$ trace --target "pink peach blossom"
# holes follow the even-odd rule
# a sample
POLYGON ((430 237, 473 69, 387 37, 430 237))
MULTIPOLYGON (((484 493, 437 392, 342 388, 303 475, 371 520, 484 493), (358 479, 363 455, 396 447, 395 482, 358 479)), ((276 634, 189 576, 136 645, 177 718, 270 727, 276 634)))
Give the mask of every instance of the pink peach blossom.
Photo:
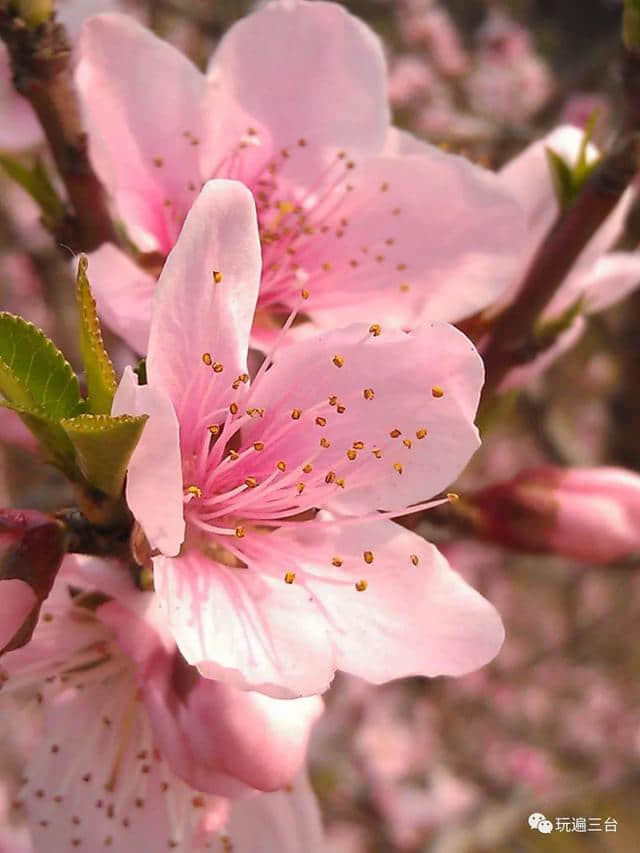
POLYGON ((388 519, 425 497, 440 491, 458 474, 479 443, 473 420, 482 381, 482 366, 471 343, 451 326, 427 323, 408 335, 368 321, 274 350, 251 381, 246 369, 247 348, 260 279, 260 244, 252 194, 239 182, 211 181, 202 190, 163 269, 155 300, 147 362, 148 385, 138 386, 131 371, 126 372, 114 401, 114 412, 145 412, 151 416, 129 466, 127 501, 154 548, 154 582, 170 628, 185 658, 205 675, 284 697, 324 691, 338 667, 377 682, 409 674, 461 673, 482 665, 496 653, 503 639, 500 621, 492 607, 456 576, 433 546, 388 519))
POLYGON ((304 780, 294 781, 304 757, 309 726, 322 707, 317 697, 285 702, 204 681, 182 661, 171 639, 163 631, 154 594, 136 591, 121 567, 91 558, 68 558, 29 646, 4 656, 2 673, 4 714, 12 697, 33 695, 41 709, 43 729, 28 757, 23 798, 35 848, 60 850, 81 844, 95 850, 106 844, 123 851, 135 851, 142 842, 156 849, 177 848, 187 851, 204 849, 214 834, 234 844, 233 805, 227 797, 255 795, 255 786, 273 791, 293 782, 295 811, 281 794, 270 801, 242 806, 243 826, 237 833, 244 839, 233 850, 285 850, 296 853, 303 838, 319 851, 319 823, 304 780))
POLYGON ((527 550, 556 553, 569 558, 594 563, 605 563, 629 557, 640 550, 640 476, 633 472, 614 467, 574 468, 563 469, 547 466, 521 472, 513 481, 492 485, 476 494, 472 500, 478 511, 478 531, 490 539, 527 550))
MULTIPOLYGON (((407 327, 424 320, 453 320, 469 315, 499 296, 510 280, 522 230, 521 212, 494 175, 389 127, 384 56, 379 41, 365 25, 334 3, 276 0, 234 25, 222 40, 204 77, 176 50, 124 16, 100 15, 85 24, 77 80, 84 102, 92 159, 134 241, 145 252, 168 254, 204 181, 212 177, 239 179, 252 190, 257 205, 264 264, 258 305, 276 317, 294 307, 302 286, 312 293, 304 313, 324 328, 360 319, 363 301, 387 314, 388 320, 407 327)), ((137 350, 145 352, 154 275, 137 266, 110 244, 94 253, 92 282, 103 317, 137 350)))

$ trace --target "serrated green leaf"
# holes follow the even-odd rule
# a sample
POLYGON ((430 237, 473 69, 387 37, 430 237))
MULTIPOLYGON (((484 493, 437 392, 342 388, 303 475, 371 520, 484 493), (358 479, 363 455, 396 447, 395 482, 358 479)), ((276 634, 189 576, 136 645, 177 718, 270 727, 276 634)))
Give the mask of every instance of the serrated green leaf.
POLYGON ((45 219, 49 223, 58 221, 65 216, 65 205, 56 192, 40 159, 36 159, 34 166, 27 166, 15 159, 5 156, 0 156, 0 164, 9 176, 29 194, 40 208, 45 219))
POLYGON ((81 475, 76 465, 73 445, 59 423, 49 418, 42 412, 36 409, 32 409, 8 402, 0 401, 0 405, 11 409, 16 412, 26 426, 36 438, 49 461, 65 473, 68 478, 75 482, 81 479, 81 475))
POLYGON ((32 410, 53 421, 78 415, 84 408, 77 378, 63 355, 46 335, 32 324, 12 314, 1 312, 0 317, 0 393, 10 402, 26 410, 32 410))
POLYGON ((148 415, 132 416, 128 415, 114 416, 99 414, 83 414, 74 418, 62 420, 60 425, 68 437, 75 450, 77 463, 82 474, 90 485, 111 497, 116 498, 121 492, 129 459, 139 439, 148 415))
POLYGON ((80 323, 81 346, 88 392, 88 407, 91 412, 97 414, 108 414, 111 410, 111 406, 117 385, 115 371, 104 346, 100 325, 96 311, 96 305, 91 292, 90 285, 86 272, 88 264, 86 256, 81 256, 78 266, 76 294, 80 323))

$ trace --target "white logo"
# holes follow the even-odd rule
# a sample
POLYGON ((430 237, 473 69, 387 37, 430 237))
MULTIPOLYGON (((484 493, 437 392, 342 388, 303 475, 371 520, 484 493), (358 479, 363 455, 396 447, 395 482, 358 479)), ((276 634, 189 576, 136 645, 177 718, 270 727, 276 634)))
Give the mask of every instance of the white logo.
POLYGON ((553 830, 553 823, 546 818, 544 814, 535 812, 537 813, 531 813, 528 819, 528 824, 531 829, 535 829, 544 834, 550 834, 553 830))

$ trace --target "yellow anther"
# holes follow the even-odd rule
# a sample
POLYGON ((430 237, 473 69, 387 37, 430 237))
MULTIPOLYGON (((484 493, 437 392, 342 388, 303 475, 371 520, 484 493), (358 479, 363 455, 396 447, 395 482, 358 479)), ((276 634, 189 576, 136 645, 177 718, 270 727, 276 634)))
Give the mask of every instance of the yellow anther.
POLYGON ((190 485, 184 490, 188 493, 198 498, 202 496, 202 490, 196 485, 190 485))
POLYGON ((395 428, 394 429, 390 431, 389 435, 393 438, 397 438, 401 435, 401 431, 399 429, 395 428))
POLYGON ((307 300, 309 298, 310 294, 308 290, 306 289, 302 289, 301 292, 301 296, 303 300, 307 300))
POLYGON ((236 415, 238 412, 238 407, 237 403, 233 402, 229 405, 229 410, 232 415, 236 415))
POLYGON ((380 186, 380 191, 385 192, 389 189, 389 185, 388 182, 383 182, 380 186))
POLYGON ((291 213, 294 209, 294 204, 289 201, 280 201, 276 203, 280 212, 285 215, 291 213))
POLYGON ((374 336, 378 336, 381 334, 382 330, 380 325, 376 323, 373 323, 369 328, 369 332, 374 336))
POLYGON ((222 428, 217 424, 213 424, 208 427, 209 432, 214 436, 220 435, 219 434, 222 428))
POLYGON ((325 482, 328 484, 335 482, 336 476, 335 472, 333 471, 329 471, 325 477, 325 482))
POLYGON ((373 389, 369 388, 365 388, 363 391, 363 395, 366 400, 370 400, 374 399, 375 393, 373 389))
POLYGON ((332 264, 329 262, 324 262, 322 265, 322 269, 325 271, 330 271, 332 268, 332 264))
POLYGON ((342 414, 346 411, 346 407, 344 405, 340 404, 338 404, 336 408, 336 410, 338 414, 342 414))
POLYGON ((257 485, 257 481, 255 477, 254 476, 250 476, 245 479, 245 485, 249 488, 255 488, 257 485))
POLYGON ((368 583, 365 579, 361 579, 355 583, 355 589, 359 592, 365 591, 368 587, 368 583))
POLYGON ((240 525, 235 528, 235 534, 236 538, 240 539, 244 537, 245 535, 245 527, 242 525, 240 525))
POLYGON ((308 474, 312 472, 313 468, 313 466, 309 463, 308 463, 304 465, 302 469, 304 473, 308 474))
POLYGON ((307 140, 304 138, 300 138, 297 143, 299 147, 306 147, 307 143, 307 140))
POLYGON ((162 167, 164 163, 164 159, 162 157, 158 156, 153 158, 153 162, 154 166, 159 167, 157 168, 162 167))
POLYGON ((447 494, 447 498, 450 503, 454 503, 458 501, 459 501, 460 497, 459 494, 452 492, 448 493, 447 494))
POLYGON ((289 584, 293 584, 296 578, 296 576, 295 572, 289 571, 287 571, 284 576, 284 579, 285 583, 289 584))
POLYGON ((403 439, 403 445, 407 447, 407 448, 411 448, 412 447, 412 443, 411 439, 407 438, 403 439))
POLYGON ((363 552, 363 558, 366 564, 372 564, 374 560, 374 555, 372 551, 368 550, 363 552))
POLYGON ((354 441, 352 447, 356 450, 360 450, 364 449, 365 445, 363 441, 354 441))
POLYGON ((344 489, 345 487, 345 482, 344 478, 337 478, 335 481, 336 485, 344 489))
POLYGON ((254 407, 246 409, 246 413, 250 418, 259 417, 263 417, 264 413, 264 408, 254 407))
POLYGON ((277 469, 284 473, 286 470, 286 466, 287 468, 286 462, 281 460, 276 464, 277 469))
POLYGON ((254 441, 253 446, 254 450, 259 451, 263 451, 265 446, 263 441, 254 441))
POLYGON ((325 420, 327 419, 321 416, 317 416, 315 420, 316 425, 322 427, 326 426, 327 421, 325 420))
POLYGON ((236 461, 238 460, 240 456, 239 452, 234 449, 230 449, 232 450, 229 450, 229 457, 232 461, 236 461))
POLYGON ((399 286, 400 291, 404 293, 408 292, 410 289, 410 285, 406 282, 402 282, 399 286))
POLYGON ((393 463, 393 467, 399 475, 403 473, 403 467, 402 463, 398 462, 394 462, 396 463, 393 463))
POLYGON ((242 383, 246 384, 249 380, 249 376, 247 373, 243 373, 238 376, 238 380, 242 383))
POLYGON ((419 559, 418 555, 414 554, 410 554, 410 560, 413 565, 416 566, 419 564, 419 559))
POLYGON ((420 440, 427 436, 427 429, 425 428, 421 428, 416 431, 416 438, 420 440))
POLYGON ((206 352, 202 354, 202 360, 205 365, 210 366, 212 365, 212 357, 210 353, 206 352))
POLYGON ((306 485, 302 482, 298 482, 296 485, 297 493, 300 494, 302 493, 306 485))
POLYGON ((374 448, 373 447, 372 452, 375 457, 375 458, 380 459, 382 458, 382 451, 378 448, 374 448))
POLYGON ((338 401, 338 397, 336 395, 332 395, 328 398, 329 404, 330 406, 334 407, 337 405, 338 401))
POLYGON ((217 373, 221 373, 222 372, 224 368, 222 363, 218 362, 214 362, 212 366, 213 371, 217 373))
POLYGON ((323 436, 320 440, 320 446, 324 448, 328 448, 332 445, 331 444, 330 440, 323 436))
POLYGON ((403 271, 407 269, 407 265, 404 263, 399 263, 398 265, 397 263, 396 269, 399 271, 403 271))
POLYGON ((332 559, 332 565, 335 567, 340 567, 343 565, 343 561, 340 557, 336 556, 335 555, 332 559))
POLYGON ((221 272, 217 270, 213 270, 212 273, 213 281, 216 285, 217 284, 221 283, 223 277, 221 272))
POLYGON ((443 387, 439 386, 434 386, 432 389, 432 396, 435 398, 439 398, 443 397, 444 393, 443 387))
POLYGON ((352 461, 353 461, 357 458, 357 454, 356 450, 352 449, 348 449, 346 454, 348 459, 352 461))
POLYGON ((302 411, 298 408, 294 408, 291 413, 291 418, 294 420, 299 420, 301 416, 302 411))
POLYGON ((341 368, 344 364, 344 359, 343 355, 335 354, 332 360, 335 366, 339 368, 341 368))

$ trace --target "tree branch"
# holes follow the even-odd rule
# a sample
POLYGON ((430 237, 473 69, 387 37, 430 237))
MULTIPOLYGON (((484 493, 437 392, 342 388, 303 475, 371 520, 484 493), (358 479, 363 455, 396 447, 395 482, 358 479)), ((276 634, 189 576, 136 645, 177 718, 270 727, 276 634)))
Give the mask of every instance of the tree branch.
POLYGON ((70 243, 74 251, 92 251, 105 242, 119 242, 108 211, 104 190, 89 161, 86 135, 82 127, 79 107, 73 83, 70 46, 63 26, 52 19, 32 28, 11 11, 7 0, 0 0, 0 36, 6 44, 9 52, 16 90, 29 100, 40 122, 54 158, 59 173, 64 183, 71 208, 71 215, 55 226, 56 237, 70 243))

